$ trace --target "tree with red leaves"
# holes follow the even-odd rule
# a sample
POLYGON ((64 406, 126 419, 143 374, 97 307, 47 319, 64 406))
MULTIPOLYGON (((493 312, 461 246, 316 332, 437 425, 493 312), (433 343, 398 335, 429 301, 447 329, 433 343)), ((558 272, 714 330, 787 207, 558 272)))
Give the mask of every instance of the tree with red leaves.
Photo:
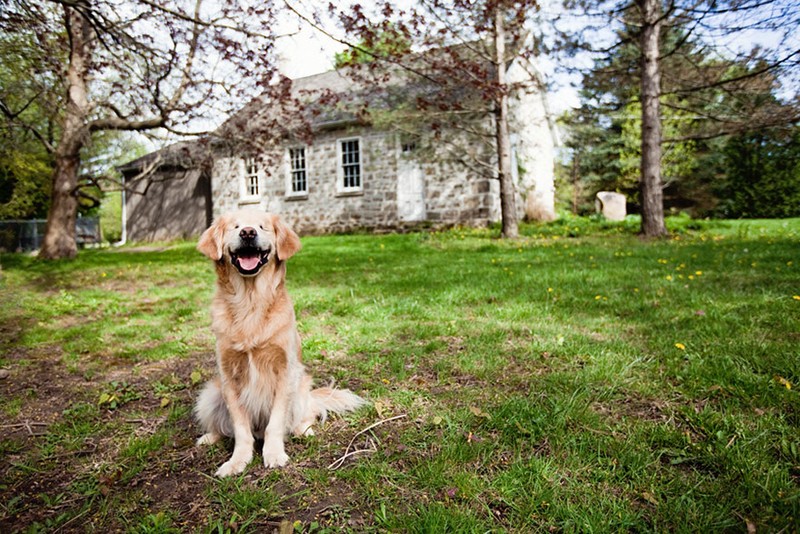
MULTIPOLYGON (((380 3, 371 10, 358 4, 342 9, 330 4, 329 12, 343 27, 345 37, 334 37, 354 51, 347 56, 360 58, 345 71, 363 87, 379 93, 394 80, 403 78, 401 91, 385 93, 388 99, 394 99, 391 106, 376 106, 372 99, 371 120, 386 120, 410 135, 431 131, 439 150, 450 143, 450 154, 457 154, 460 162, 499 181, 503 238, 518 237, 518 195, 533 201, 534 191, 517 191, 513 166, 510 104, 514 96, 524 92, 543 93, 543 81, 533 65, 534 49, 528 22, 538 7, 534 0, 430 0, 413 7, 401 8, 391 2, 380 3), (384 46, 388 37, 404 46, 384 46), (509 66, 525 64, 516 68, 516 76, 509 76, 509 66), (447 132, 458 132, 457 138, 446 139, 447 132)), ((550 203, 533 210, 541 220, 554 218, 551 177, 549 189, 550 203)))
POLYGON ((48 259, 73 258, 77 253, 75 229, 81 175, 87 148, 98 133, 112 131, 167 131, 184 134, 195 128, 198 118, 208 123, 208 117, 225 114, 251 97, 257 86, 267 87, 275 75, 273 54, 275 10, 271 3, 243 0, 218 0, 204 3, 200 0, 48 0, 41 2, 9 0, 0 12, 0 33, 25 35, 45 49, 41 57, 66 58, 62 61, 42 62, 34 75, 51 82, 30 98, 62 102, 58 127, 49 132, 40 131, 35 122, 26 122, 26 108, 0 96, 0 110, 7 125, 24 129, 43 144, 54 160, 51 201, 40 258, 48 259), (53 92, 62 92, 60 98, 53 98, 53 92))

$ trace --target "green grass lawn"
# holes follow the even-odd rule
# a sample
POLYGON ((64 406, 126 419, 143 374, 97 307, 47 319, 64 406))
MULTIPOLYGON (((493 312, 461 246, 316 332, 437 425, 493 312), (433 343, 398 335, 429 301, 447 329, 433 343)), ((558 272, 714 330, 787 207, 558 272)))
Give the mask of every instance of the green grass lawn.
POLYGON ((294 299, 303 340, 304 361, 319 384, 333 380, 369 398, 373 405, 347 417, 329 419, 312 438, 292 439, 286 446, 292 462, 283 470, 265 470, 258 455, 241 478, 219 481, 211 475, 232 449, 229 441, 204 450, 192 446, 199 433, 190 412, 200 384, 215 371, 208 307, 213 289, 213 268, 189 243, 83 251, 75 261, 48 264, 14 253, 0 256, 0 356, 3 434, 0 438, 0 531, 261 532, 499 532, 720 531, 797 532, 800 515, 800 220, 716 222, 671 219, 671 239, 645 242, 636 236, 636 220, 615 224, 568 217, 550 225, 522 226, 523 239, 496 240, 496 231, 464 229, 433 233, 305 237, 303 250, 289 262, 288 288, 294 299), (337 470, 328 466, 356 448, 337 470))

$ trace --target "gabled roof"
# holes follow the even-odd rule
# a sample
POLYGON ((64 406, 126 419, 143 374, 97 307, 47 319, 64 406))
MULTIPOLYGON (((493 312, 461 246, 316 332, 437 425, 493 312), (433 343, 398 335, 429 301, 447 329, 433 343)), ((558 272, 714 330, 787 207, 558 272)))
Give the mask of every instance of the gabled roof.
POLYGON ((444 93, 454 107, 479 98, 479 90, 433 71, 431 65, 448 61, 460 61, 474 57, 476 68, 470 70, 470 75, 477 78, 482 74, 490 81, 495 67, 486 59, 487 50, 491 45, 483 40, 444 47, 426 52, 408 54, 403 60, 404 65, 381 61, 346 67, 292 80, 286 80, 271 87, 229 118, 217 131, 217 137, 224 138, 243 130, 265 128, 264 134, 275 134, 274 129, 283 130, 282 135, 289 135, 303 127, 315 130, 347 126, 363 120, 365 110, 395 109, 402 105, 414 108, 421 99, 440 98, 444 93), (371 82, 365 81, 372 76, 376 78, 371 82), (444 92, 444 85, 450 85, 444 92), (436 83, 432 78, 440 78, 436 83))
MULTIPOLYGON (((120 172, 138 172, 161 157, 158 167, 192 168, 207 156, 209 145, 221 150, 228 145, 236 151, 241 144, 267 144, 318 130, 346 127, 363 121, 365 110, 396 109, 404 105, 415 108, 419 101, 442 94, 441 87, 425 77, 426 66, 439 57, 482 57, 488 44, 484 42, 472 42, 412 55, 408 61, 416 70, 416 74, 398 65, 378 63, 347 67, 291 80, 284 79, 253 99, 224 122, 207 140, 177 143, 119 167, 120 172), (373 73, 381 79, 381 84, 360 81, 373 73), (199 149, 198 143, 203 143, 203 150, 199 149)), ((476 90, 466 84, 457 84, 457 80, 447 79, 444 83, 456 83, 446 91, 448 99, 456 106, 477 99, 476 90)), ((483 72, 490 77, 494 67, 481 58, 483 72)))
POLYGON ((181 141, 145 155, 115 168, 127 178, 133 177, 138 174, 154 172, 155 170, 178 169, 186 170, 199 167, 204 162, 208 155, 208 143, 206 139, 192 141, 181 141))

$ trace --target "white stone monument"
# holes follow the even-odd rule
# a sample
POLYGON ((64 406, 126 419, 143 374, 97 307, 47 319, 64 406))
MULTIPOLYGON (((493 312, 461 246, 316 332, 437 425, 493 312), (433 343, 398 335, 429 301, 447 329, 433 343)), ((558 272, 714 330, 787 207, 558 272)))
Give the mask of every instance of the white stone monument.
POLYGON ((626 199, 625 195, 619 193, 606 191, 601 191, 596 194, 596 211, 600 213, 607 219, 613 221, 621 221, 625 219, 626 215, 626 199))

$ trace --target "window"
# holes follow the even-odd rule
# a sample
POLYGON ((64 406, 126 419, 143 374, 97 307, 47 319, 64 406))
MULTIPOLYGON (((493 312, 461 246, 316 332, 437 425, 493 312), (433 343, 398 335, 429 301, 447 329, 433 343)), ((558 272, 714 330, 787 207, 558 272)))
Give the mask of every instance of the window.
POLYGON ((360 191, 362 186, 361 179, 361 165, 360 144, 359 139, 349 139, 340 141, 339 147, 340 165, 340 191, 346 192, 353 191, 360 191))
POLYGON ((417 150, 417 140, 416 136, 404 136, 400 142, 401 148, 401 152, 403 155, 407 155, 417 150))
POLYGON ((305 152, 305 148, 300 147, 298 148, 291 148, 288 150, 289 168, 289 183, 287 188, 289 195, 299 195, 308 193, 307 172, 306 159, 305 152))
POLYGON ((256 157, 244 157, 244 197, 257 197, 259 194, 259 165, 256 157))

